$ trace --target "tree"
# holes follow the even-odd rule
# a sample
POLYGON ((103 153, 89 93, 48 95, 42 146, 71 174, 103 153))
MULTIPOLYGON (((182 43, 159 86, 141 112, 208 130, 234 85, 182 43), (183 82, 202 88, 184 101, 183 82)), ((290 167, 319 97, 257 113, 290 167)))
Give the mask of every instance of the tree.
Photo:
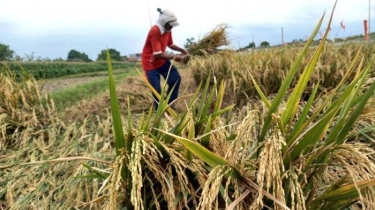
MULTIPOLYGON (((110 56, 111 60, 114 61, 121 61, 123 60, 120 54, 120 52, 114 49, 108 49, 110 56)), ((107 59, 107 50, 102 50, 98 56, 97 61, 103 61, 107 59)))
POLYGON ((35 59, 35 53, 33 52, 30 54, 24 54, 24 60, 30 62, 34 61, 35 59))
POLYGON ((79 61, 90 62, 93 60, 89 59, 89 58, 87 54, 79 52, 79 51, 73 49, 69 51, 67 59, 69 61, 79 61))
POLYGON ((242 48, 240 48, 236 51, 245 51, 256 47, 255 43, 253 42, 250 43, 246 46, 242 48))
POLYGON ((190 47, 191 46, 195 44, 196 44, 195 40, 192 36, 191 38, 187 38, 186 42, 184 46, 185 49, 189 49, 190 47))
POLYGON ((249 43, 249 45, 245 48, 255 48, 256 46, 254 42, 253 42, 249 43))
POLYGON ((20 62, 24 61, 24 58, 19 55, 15 55, 13 59, 15 61, 20 62))
POLYGON ((269 42, 265 41, 261 42, 260 46, 264 48, 270 47, 270 46, 269 42))
POLYGON ((4 61, 11 60, 13 57, 14 51, 10 49, 9 45, 1 44, 0 42, 0 61, 4 61))
POLYGON ((51 61, 54 62, 63 62, 65 60, 60 57, 58 58, 56 58, 51 61))

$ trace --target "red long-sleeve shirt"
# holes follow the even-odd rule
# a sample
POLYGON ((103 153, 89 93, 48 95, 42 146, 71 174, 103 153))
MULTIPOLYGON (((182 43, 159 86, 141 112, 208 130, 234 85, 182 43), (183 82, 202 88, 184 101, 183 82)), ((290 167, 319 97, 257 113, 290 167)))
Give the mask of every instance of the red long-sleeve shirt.
POLYGON ((142 66, 145 71, 150 70, 152 70, 158 68, 164 64, 167 60, 166 59, 158 58, 154 58, 153 55, 163 53, 166 51, 166 47, 169 46, 173 46, 172 32, 168 31, 162 34, 160 30, 157 25, 154 25, 149 31, 142 53, 142 66))

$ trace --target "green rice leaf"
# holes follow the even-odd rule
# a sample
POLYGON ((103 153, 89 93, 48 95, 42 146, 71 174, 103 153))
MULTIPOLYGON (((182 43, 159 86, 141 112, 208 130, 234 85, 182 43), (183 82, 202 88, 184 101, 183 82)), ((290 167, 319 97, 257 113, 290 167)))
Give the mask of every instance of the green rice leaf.
POLYGON ((317 197, 314 201, 315 202, 324 200, 325 201, 332 202, 345 200, 349 200, 353 199, 358 198, 359 194, 358 190, 356 189, 362 190, 368 187, 373 186, 375 185, 375 179, 370 179, 372 180, 367 180, 359 181, 354 184, 355 183, 345 185, 333 190, 328 191, 317 197))
POLYGON ((317 62, 324 47, 324 42, 321 42, 319 45, 312 58, 303 72, 292 92, 292 93, 288 99, 285 110, 282 114, 281 119, 281 125, 285 125, 291 120, 293 116, 295 116, 297 108, 299 104, 302 94, 305 90, 306 87, 315 68, 315 66, 317 62))
POLYGON ((253 82, 254 86, 256 89, 263 102, 264 102, 268 109, 272 108, 271 107, 271 103, 267 98, 259 86, 256 82, 252 75, 250 73, 249 77, 250 76, 253 82))
POLYGON ((128 131, 127 138, 127 150, 129 153, 130 155, 133 140, 132 123, 132 117, 130 105, 130 101, 129 97, 127 97, 128 107, 128 117, 127 115, 128 121, 128 129, 127 133, 128 131))
MULTIPOLYGON (((349 127, 347 126, 351 126, 355 122, 350 121, 349 122, 347 118, 351 107, 354 105, 353 102, 355 100, 354 96, 357 95, 357 94, 365 79, 368 71, 368 69, 359 74, 359 76, 353 80, 349 86, 348 86, 343 94, 331 107, 336 106, 343 106, 341 113, 338 118, 335 126, 332 130, 330 134, 327 138, 326 143, 327 144, 338 141, 338 137, 339 133, 341 133, 344 126, 349 127), (351 125, 346 124, 351 123, 351 125)), ((366 101, 361 100, 361 104, 363 105, 362 109, 367 102, 369 98, 363 100, 365 100, 366 101), (365 104, 362 103, 364 102, 365 104)), ((358 118, 358 114, 356 117, 352 115, 353 117, 358 118)), ((339 142, 343 142, 342 138, 339 142)), ((346 133, 347 134, 348 133, 348 129, 346 133)), ((353 118, 350 119, 354 120, 353 118)))
POLYGON ((238 170, 223 158, 210 151, 198 143, 193 141, 176 135, 165 131, 160 130, 155 128, 155 130, 157 130, 173 137, 177 140, 188 149, 195 155, 212 167, 215 167, 221 165, 228 166, 232 168, 230 175, 233 178, 237 179, 241 179, 241 176, 238 170))
MULTIPOLYGON (((209 146, 210 136, 211 135, 207 135, 202 138, 201 139, 201 143, 204 147, 208 147, 209 146)), ((213 118, 209 117, 208 121, 204 130, 204 134, 209 133, 211 130, 211 125, 212 119, 213 118)))
POLYGON ((197 125, 200 125, 206 122, 207 122, 210 117, 213 118, 214 118, 225 113, 234 108, 235 105, 231 105, 223 109, 217 111, 213 113, 212 114, 205 117, 198 122, 197 125))
MULTIPOLYGON (((108 69, 109 83, 110 97, 111 111, 113 120, 113 124, 115 136, 115 140, 116 154, 117 156, 121 154, 121 151, 125 149, 126 146, 124 136, 123 129, 120 112, 118 102, 118 98, 117 96, 115 82, 113 76, 113 72, 110 57, 109 51, 107 49, 107 63, 108 69)), ((127 142, 127 144, 132 144, 129 142, 127 142)))
POLYGON ((339 134, 337 138, 337 143, 340 144, 344 142, 345 138, 351 129, 353 125, 357 119, 361 114, 366 104, 370 97, 372 97, 374 94, 375 87, 375 83, 372 83, 372 84, 369 89, 368 89, 364 95, 364 96, 354 111, 346 122, 345 125, 339 134))
MULTIPOLYGON (((305 128, 301 126, 303 125, 303 123, 307 120, 307 116, 311 108, 315 98, 319 86, 319 82, 317 85, 315 85, 307 102, 304 107, 302 112, 297 121, 293 127, 293 129, 290 135, 290 136, 294 136, 294 134, 298 132, 299 133, 305 128)), ((288 138, 286 139, 288 146, 290 143, 290 138, 288 138)))
POLYGON ((225 83, 223 80, 220 85, 216 100, 214 110, 215 111, 219 110, 221 107, 225 92, 225 83))
POLYGON ((261 144, 265 138, 268 131, 271 126, 272 122, 272 115, 276 112, 284 97, 299 68, 300 64, 301 66, 302 61, 306 54, 308 49, 319 30, 323 21, 324 17, 324 15, 323 15, 304 47, 301 53, 298 57, 296 61, 287 75, 285 79, 282 83, 280 88, 275 98, 272 102, 271 106, 267 115, 265 118, 263 127, 260 135, 258 140, 261 144))
POLYGON ((311 151, 318 141, 320 141, 322 137, 327 131, 328 127, 336 114, 339 108, 338 106, 336 109, 332 110, 324 115, 324 116, 303 134, 300 136, 300 141, 298 141, 299 139, 296 139, 297 144, 294 148, 292 144, 289 148, 290 151, 291 149, 291 160, 294 161, 298 156, 302 154, 306 154, 307 152, 311 151))
MULTIPOLYGON (((208 79, 206 81, 202 94, 201 99, 204 100, 206 99, 208 92, 208 90, 210 82, 210 75, 208 75, 208 79)), ((204 112, 204 110, 208 110, 209 109, 205 109, 205 104, 207 103, 202 103, 201 102, 200 107, 198 111, 197 118, 200 119, 204 116, 206 116, 204 112)))
POLYGON ((99 172, 91 167, 90 165, 82 163, 82 164, 85 168, 90 169, 88 170, 92 172, 95 174, 91 176, 96 176, 96 178, 100 178, 105 179, 109 176, 109 172, 108 174, 104 174, 99 172))
MULTIPOLYGON (((145 77, 141 72, 140 74, 140 72, 136 67, 136 69, 141 77, 142 79, 148 87, 157 98, 158 98, 159 102, 159 103, 163 101, 164 101, 161 96, 152 86, 145 77)), ((168 109, 166 109, 169 114, 175 119, 177 119, 177 117, 178 117, 176 113, 172 108, 168 107, 166 108, 168 109)))

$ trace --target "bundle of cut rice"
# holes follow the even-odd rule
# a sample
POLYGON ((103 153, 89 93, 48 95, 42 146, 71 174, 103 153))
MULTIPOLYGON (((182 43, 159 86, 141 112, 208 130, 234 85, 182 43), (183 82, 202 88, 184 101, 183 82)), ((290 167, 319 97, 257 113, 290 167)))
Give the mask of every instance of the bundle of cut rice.
POLYGON ((196 42, 191 44, 188 48, 189 54, 194 56, 198 55, 203 55, 214 54, 218 52, 218 48, 224 46, 229 45, 229 42, 227 34, 227 30, 228 26, 225 24, 218 24, 213 30, 206 34, 203 38, 196 42))

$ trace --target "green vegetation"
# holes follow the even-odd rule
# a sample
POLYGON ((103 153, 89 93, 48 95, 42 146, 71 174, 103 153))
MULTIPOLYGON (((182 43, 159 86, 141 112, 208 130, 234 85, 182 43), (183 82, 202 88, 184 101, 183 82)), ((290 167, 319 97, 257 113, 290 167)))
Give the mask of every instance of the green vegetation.
MULTIPOLYGON (((108 76, 108 74, 107 70, 103 70, 105 71, 99 71, 83 73, 68 75, 57 78, 53 78, 58 80, 60 79, 77 78, 87 77, 108 76)), ((125 73, 129 73, 129 75, 131 75, 136 74, 135 67, 128 67, 130 68, 120 69, 113 70, 113 74, 116 75, 125 73)))
POLYGON ((67 57, 67 61, 86 62, 90 62, 93 60, 89 59, 89 58, 87 54, 79 52, 73 49, 71 50, 70 50, 67 57))
POLYGON ((253 42, 250 43, 246 46, 238 49, 237 51, 243 51, 251 49, 255 49, 256 47, 255 43, 253 42))
POLYGON ((265 41, 263 41, 260 43, 260 47, 263 48, 269 48, 270 46, 269 42, 265 41))
MULTIPOLYGON (((0 65, 5 65, 19 76, 25 71, 33 75, 37 79, 42 79, 57 78, 65 76, 83 73, 96 72, 106 70, 106 62, 92 62, 88 63, 80 62, 24 62, 20 63, 16 62, 5 62, 0 65)), ((135 63, 125 62, 113 62, 112 64, 114 69, 121 69, 135 67, 136 65, 135 63)))
POLYGON ((0 43, 0 61, 4 61, 12 59, 14 54, 14 51, 10 49, 9 45, 7 45, 0 43))
MULTIPOLYGON (((56 91, 49 93, 49 97, 54 101, 56 108, 59 111, 63 110, 72 106, 83 100, 87 100, 95 97, 104 92, 108 90, 108 78, 104 78, 98 80, 74 86, 74 87, 56 91)), ((123 81, 127 77, 135 75, 136 72, 128 70, 126 72, 118 73, 116 75, 116 82, 119 83, 123 81)))
MULTIPOLYGON (((15 52, 11 49, 9 45, 7 45, 0 43, 0 61, 4 61, 25 62, 61 62, 65 61, 64 59, 60 58, 56 58, 52 59, 48 58, 49 57, 45 58, 39 57, 41 56, 36 57, 33 52, 30 54, 25 54, 23 58, 19 55, 15 55, 15 52)), ((71 62, 92 62, 92 58, 91 60, 86 53, 77 51, 78 50, 73 49, 68 52, 66 61, 71 62)), ((126 61, 127 56, 121 57, 120 52, 115 49, 110 48, 112 49, 109 49, 110 55, 114 58, 111 60, 116 61, 126 61)), ((96 61, 105 61, 106 59, 106 49, 103 49, 98 55, 98 57, 96 61)))
MULTIPOLYGON (((108 49, 108 51, 111 57, 112 61, 123 61, 123 58, 121 58, 120 52, 116 50, 111 48, 112 49, 108 49)), ((107 50, 102 50, 100 54, 98 54, 97 62, 98 61, 104 61, 106 60, 107 50)))

